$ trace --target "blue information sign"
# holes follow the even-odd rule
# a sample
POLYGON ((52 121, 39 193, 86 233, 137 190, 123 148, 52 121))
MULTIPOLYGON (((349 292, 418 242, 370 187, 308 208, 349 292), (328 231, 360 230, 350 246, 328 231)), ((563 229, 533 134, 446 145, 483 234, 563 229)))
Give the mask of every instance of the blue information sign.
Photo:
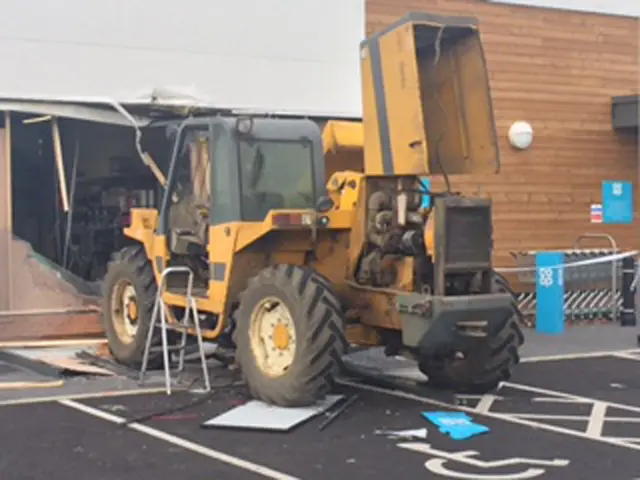
MULTIPOLYGON (((431 206, 431 196, 429 195, 423 195, 422 200, 421 208, 430 208, 431 206)), ((426 189, 430 191, 431 189, 431 179, 427 177, 420 177, 420 180, 422 184, 426 189)))
POLYGON ((604 224, 631 224, 633 221, 633 191, 632 182, 624 181, 604 181, 602 184, 603 221, 604 224))
POLYGON ((537 299, 536 318, 536 331, 545 334, 563 334, 565 323, 564 300, 564 282, 563 267, 553 268, 564 265, 564 254, 560 252, 538 252, 536 256, 536 295, 537 299))

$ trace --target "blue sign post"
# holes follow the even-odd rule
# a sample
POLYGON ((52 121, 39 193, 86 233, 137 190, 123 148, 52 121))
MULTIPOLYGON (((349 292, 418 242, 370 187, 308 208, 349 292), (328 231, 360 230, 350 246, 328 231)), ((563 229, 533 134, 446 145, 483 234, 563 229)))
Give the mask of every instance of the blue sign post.
POLYGON ((632 182, 626 181, 604 181, 602 184, 603 222, 604 224, 632 224, 633 220, 633 189, 632 182))
POLYGON ((538 252, 536 256, 536 295, 537 299, 536 314, 536 332, 544 334, 557 335, 564 333, 565 321, 564 298, 564 276, 563 272, 564 254, 560 252, 538 252))

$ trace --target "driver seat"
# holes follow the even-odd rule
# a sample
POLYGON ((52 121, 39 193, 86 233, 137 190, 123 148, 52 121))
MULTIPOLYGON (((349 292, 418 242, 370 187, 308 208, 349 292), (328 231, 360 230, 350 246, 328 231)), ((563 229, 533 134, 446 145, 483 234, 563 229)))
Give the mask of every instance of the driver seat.
POLYGON ((192 203, 187 198, 172 205, 169 212, 169 248, 171 252, 180 255, 207 255, 208 227, 208 210, 192 203))

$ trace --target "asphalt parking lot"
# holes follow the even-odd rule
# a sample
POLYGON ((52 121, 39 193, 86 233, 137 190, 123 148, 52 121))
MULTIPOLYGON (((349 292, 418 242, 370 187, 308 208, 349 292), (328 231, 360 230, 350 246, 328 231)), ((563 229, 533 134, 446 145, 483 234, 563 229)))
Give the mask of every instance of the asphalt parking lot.
POLYGON ((219 391, 197 406, 133 425, 137 430, 112 423, 120 418, 131 418, 189 402, 193 395, 182 391, 168 398, 162 394, 93 399, 0 407, 0 479, 136 479, 213 478, 246 479, 271 478, 280 480, 341 478, 360 479, 383 478, 554 479, 593 479, 630 480, 640 478, 640 353, 606 357, 523 363, 513 380, 491 396, 461 398, 458 405, 442 403, 415 395, 347 387, 341 392, 347 395, 359 394, 356 402, 325 430, 318 430, 322 415, 288 433, 275 433, 200 428, 202 422, 243 402, 243 392, 227 389, 219 391), (452 440, 420 416, 422 411, 438 411, 463 409, 478 423, 489 427, 491 432, 466 440, 452 440), (427 440, 396 440, 373 433, 379 429, 413 429, 427 427, 427 440))

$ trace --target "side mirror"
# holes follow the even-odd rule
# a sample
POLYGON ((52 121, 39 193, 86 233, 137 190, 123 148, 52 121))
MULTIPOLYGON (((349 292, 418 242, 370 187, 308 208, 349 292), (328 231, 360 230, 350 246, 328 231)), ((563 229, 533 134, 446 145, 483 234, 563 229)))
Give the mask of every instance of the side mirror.
POLYGON ((315 207, 316 211, 320 213, 325 213, 332 209, 335 205, 333 201, 330 197, 326 196, 321 196, 317 201, 315 207))

